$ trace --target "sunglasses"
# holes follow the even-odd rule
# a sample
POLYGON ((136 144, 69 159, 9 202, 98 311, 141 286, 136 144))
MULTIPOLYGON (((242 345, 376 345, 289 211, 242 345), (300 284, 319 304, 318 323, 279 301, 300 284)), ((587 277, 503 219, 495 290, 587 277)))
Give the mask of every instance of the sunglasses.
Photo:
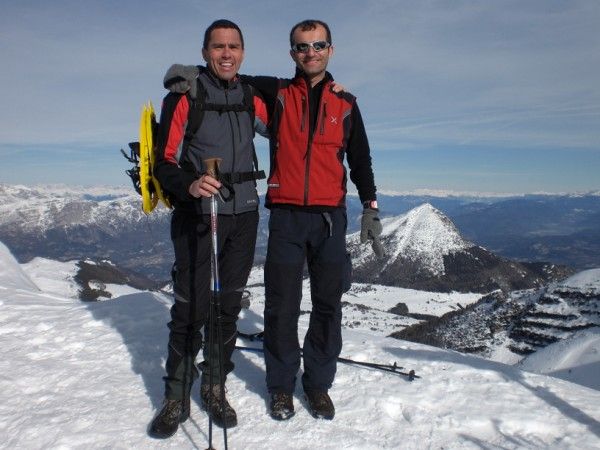
POLYGON ((296 43, 291 47, 294 52, 299 53, 307 53, 311 47, 315 52, 319 52, 330 47, 332 45, 328 42, 324 41, 314 41, 316 42, 302 43, 296 43))

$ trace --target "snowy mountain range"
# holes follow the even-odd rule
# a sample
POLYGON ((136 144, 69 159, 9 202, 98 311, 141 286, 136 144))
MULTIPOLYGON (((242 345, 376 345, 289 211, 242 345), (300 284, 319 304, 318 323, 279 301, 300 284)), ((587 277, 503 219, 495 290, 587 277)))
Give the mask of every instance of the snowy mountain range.
POLYGON ((132 190, 109 188, 92 188, 84 190, 70 187, 53 187, 46 189, 0 184, 0 195, 4 200, 0 206, 0 240, 7 244, 22 262, 40 256, 65 261, 76 259, 107 259, 116 263, 160 280, 168 273, 173 260, 172 246, 169 239, 169 211, 161 206, 149 215, 145 215, 140 208, 140 197, 132 190))
MULTIPOLYGON (((161 282, 166 282, 174 258, 169 237, 169 210, 160 207, 149 215, 144 215, 139 206, 139 197, 134 191, 111 188, 78 189, 66 187, 56 187, 46 189, 0 184, 0 195, 5 201, 0 207, 0 239, 10 247, 20 261, 27 261, 34 257, 39 256, 65 261, 77 259, 107 260, 161 282)), ((353 255, 356 280, 426 290, 474 292, 488 292, 498 288, 508 291, 538 286, 550 280, 560 279, 570 273, 566 268, 557 265, 538 263, 520 263, 502 258, 462 237, 449 218, 428 203, 424 203, 403 214, 385 218, 383 240, 387 250, 386 262, 376 261, 367 247, 358 245, 358 235, 349 236, 349 248, 353 255)), ((263 261, 266 247, 268 210, 261 209, 256 261, 263 261)), ((357 199, 349 198, 349 230, 355 230, 360 214, 357 199)))
MULTIPOLYGON (((356 284, 344 297, 343 356, 358 361, 397 363, 421 376, 411 382, 396 374, 340 363, 335 383, 330 392, 338 410, 334 421, 313 420, 303 404, 301 387, 294 392, 297 414, 290 422, 275 422, 268 417, 264 362, 259 351, 237 350, 234 355, 235 369, 228 379, 228 397, 238 412, 239 425, 228 433, 229 448, 341 449, 502 448, 542 448, 575 449, 600 447, 600 391, 534 372, 548 372, 566 379, 576 372, 577 382, 587 385, 597 378, 600 349, 600 327, 576 331, 573 337, 544 348, 557 364, 527 358, 516 367, 421 344, 384 337, 392 330, 419 320, 386 312, 400 301, 411 311, 434 316, 477 302, 481 295, 417 291, 387 286, 356 284)), ((78 299, 77 262, 59 262, 39 257, 20 265, 6 247, 0 243, 0 371, 0 448, 162 448, 207 448, 208 419, 198 404, 197 386, 193 392, 191 417, 169 441, 154 441, 147 436, 146 428, 161 402, 169 316, 170 295, 139 290, 125 284, 103 283, 99 302, 82 302, 78 299)), ((261 329, 265 292, 259 267, 252 273, 248 288, 250 307, 242 312, 239 329, 250 333, 261 329)), ((595 295, 599 282, 596 273, 583 273, 557 286, 550 292, 579 291, 595 295)), ((302 311, 310 310, 309 286, 305 284, 302 311)), ((305 333, 309 317, 303 313, 299 326, 300 337, 305 333)), ((238 340, 238 345, 260 349, 259 343, 238 340)), ((223 448, 218 428, 212 441, 217 448, 223 448)))

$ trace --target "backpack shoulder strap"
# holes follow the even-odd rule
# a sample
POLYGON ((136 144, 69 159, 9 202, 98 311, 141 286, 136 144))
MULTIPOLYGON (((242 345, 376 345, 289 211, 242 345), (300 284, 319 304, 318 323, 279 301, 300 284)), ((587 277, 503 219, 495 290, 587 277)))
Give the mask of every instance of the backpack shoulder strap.
POLYGON ((204 116, 204 106, 207 94, 204 85, 201 83, 199 78, 196 79, 197 87, 197 92, 195 100, 189 94, 186 94, 190 106, 188 113, 188 121, 184 135, 182 147, 182 157, 186 152, 192 139, 200 127, 204 116))
POLYGON ((246 83, 241 83, 244 96, 244 103, 248 109, 251 119, 252 123, 254 123, 255 116, 254 95, 254 88, 250 85, 246 83))
POLYGON ((188 123, 185 134, 188 139, 192 138, 199 128, 202 122, 204 114, 204 105, 206 100, 207 94, 206 90, 203 84, 201 83, 199 78, 196 79, 197 87, 197 95, 195 99, 192 99, 187 93, 190 106, 188 116, 188 123))

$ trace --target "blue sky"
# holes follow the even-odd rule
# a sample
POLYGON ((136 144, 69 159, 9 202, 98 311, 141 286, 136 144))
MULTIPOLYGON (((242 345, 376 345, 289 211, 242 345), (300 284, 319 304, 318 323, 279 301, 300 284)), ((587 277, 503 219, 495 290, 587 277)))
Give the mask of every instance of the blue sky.
MULTIPOLYGON (((21 1, 3 5, 0 21, 0 81, 3 91, 0 112, 0 182, 31 184, 60 183, 89 185, 129 183, 123 172, 129 166, 117 151, 136 138, 140 107, 148 99, 158 107, 163 96, 162 77, 171 62, 201 63, 200 49, 204 28, 217 18, 228 18, 238 23, 244 32, 246 52, 242 73, 287 76, 294 72, 288 52, 289 27, 305 18, 319 18, 331 24, 335 51, 329 67, 334 77, 357 96, 371 144, 377 185, 382 191, 409 191, 417 189, 518 193, 527 192, 568 192, 600 189, 600 37, 600 2, 595 0, 469 1, 301 1, 212 2, 184 0, 164 1, 21 1)), ((260 159, 267 164, 266 143, 257 137, 260 159)))

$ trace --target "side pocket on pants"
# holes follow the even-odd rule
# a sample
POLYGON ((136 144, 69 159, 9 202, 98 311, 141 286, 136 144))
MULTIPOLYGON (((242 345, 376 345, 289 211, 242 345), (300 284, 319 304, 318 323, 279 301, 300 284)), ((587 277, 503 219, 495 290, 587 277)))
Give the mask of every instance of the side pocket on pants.
POLYGON ((344 263, 343 284, 343 292, 346 292, 350 290, 352 281, 352 261, 350 253, 346 253, 345 264, 344 263))

